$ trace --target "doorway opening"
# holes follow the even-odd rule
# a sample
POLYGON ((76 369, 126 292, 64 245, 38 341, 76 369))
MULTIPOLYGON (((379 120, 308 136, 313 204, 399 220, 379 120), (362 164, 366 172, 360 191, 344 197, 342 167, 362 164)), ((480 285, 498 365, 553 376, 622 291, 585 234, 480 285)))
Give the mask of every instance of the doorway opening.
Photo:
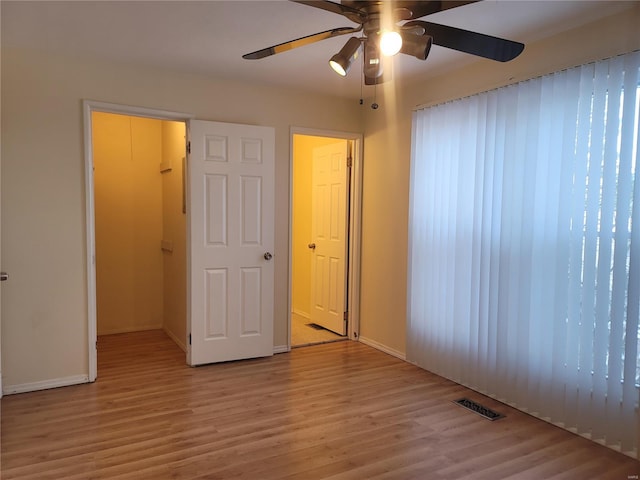
POLYGON ((292 132, 291 192, 290 275, 289 339, 291 348, 358 338, 359 262, 360 162, 360 135, 297 129, 292 132))
POLYGON ((94 176, 96 270, 97 336, 151 330, 164 330, 185 352, 186 310, 186 214, 183 191, 183 176, 185 152, 185 124, 180 122, 100 112, 93 112, 92 117, 94 176))
POLYGON ((183 115, 93 102, 85 102, 85 155, 87 159, 87 236, 89 311, 89 381, 95 381, 97 374, 97 336, 155 330, 165 332, 182 350, 186 351, 187 293, 187 220, 185 199, 186 119, 183 115))

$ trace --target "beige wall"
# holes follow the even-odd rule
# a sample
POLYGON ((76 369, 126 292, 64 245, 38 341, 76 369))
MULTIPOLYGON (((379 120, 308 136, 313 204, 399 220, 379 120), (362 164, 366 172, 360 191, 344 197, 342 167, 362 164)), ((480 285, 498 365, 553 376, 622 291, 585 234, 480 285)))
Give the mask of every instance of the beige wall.
POLYGON ((162 208, 163 225, 162 238, 170 243, 171 251, 163 251, 163 329, 186 351, 186 286, 187 274, 186 265, 187 261, 186 250, 186 215, 183 210, 183 160, 185 156, 185 124, 181 122, 162 121, 162 157, 164 165, 172 168, 162 174, 163 203, 162 208))
POLYGON ((2 366, 5 386, 41 384, 52 380, 79 381, 88 373, 86 247, 82 98, 187 113, 204 120, 272 126, 276 131, 275 263, 274 347, 287 346, 290 131, 292 126, 326 130, 361 132, 360 106, 354 101, 255 84, 245 84, 135 66, 101 62, 88 58, 72 58, 2 47, 2 267, 11 273, 11 281, 3 284, 2 323, 2 366))
POLYGON ((293 178, 292 251, 292 311, 309 319, 311 304, 311 271, 312 251, 307 247, 312 238, 311 218, 312 210, 312 164, 313 150, 318 147, 335 143, 339 141, 334 138, 319 137, 295 134, 293 140, 293 178))
POLYGON ((365 126, 365 157, 363 201, 361 321, 361 337, 382 345, 393 354, 404 355, 406 330, 408 209, 412 110, 418 105, 439 103, 595 60, 640 49, 640 2, 629 2, 629 11, 536 44, 527 45, 523 54, 512 62, 503 64, 486 60, 438 77, 426 78, 417 83, 405 85, 386 83, 381 94, 378 90, 379 110, 366 109, 365 126))
POLYGON ((92 117, 95 204, 97 329, 99 335, 151 329, 162 327, 163 316, 162 303, 163 267, 160 240, 162 236, 162 181, 159 168, 162 157, 162 123, 157 120, 95 112, 92 117))

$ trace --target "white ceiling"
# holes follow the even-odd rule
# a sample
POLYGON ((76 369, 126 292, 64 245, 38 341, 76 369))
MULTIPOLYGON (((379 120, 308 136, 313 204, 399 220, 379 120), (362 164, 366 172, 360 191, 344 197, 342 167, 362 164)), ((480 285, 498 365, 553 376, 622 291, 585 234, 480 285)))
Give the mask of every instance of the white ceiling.
MULTIPOLYGON (((32 48, 65 54, 86 56, 244 81, 265 83, 355 98, 360 97, 360 72, 355 67, 346 78, 338 77, 328 66, 328 59, 341 48, 348 36, 334 38, 259 60, 244 60, 241 55, 265 47, 328 29, 355 25, 342 16, 314 8, 282 0, 238 1, 50 1, 38 2, 1 0, 2 47, 32 48)), ((635 6, 633 1, 572 1, 486 0, 424 17, 430 21, 528 43, 635 6)), ((474 61, 490 61, 435 46, 425 62, 400 54, 394 60, 394 75, 410 79, 422 75, 432 75, 474 61)))

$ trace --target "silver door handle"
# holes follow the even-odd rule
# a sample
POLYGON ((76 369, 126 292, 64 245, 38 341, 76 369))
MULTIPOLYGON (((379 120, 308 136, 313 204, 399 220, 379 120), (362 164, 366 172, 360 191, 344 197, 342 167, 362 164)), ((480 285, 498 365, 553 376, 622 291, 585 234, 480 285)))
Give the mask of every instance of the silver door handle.
POLYGON ((315 250, 316 246, 316 244, 314 243, 309 243, 308 246, 309 249, 315 250))
POLYGON ((272 258, 272 254, 270 252, 266 252, 264 255, 264 259, 267 260, 271 260, 272 258))
POLYGON ((6 272, 0 272, 0 281, 4 281, 8 280, 9 276, 6 272))

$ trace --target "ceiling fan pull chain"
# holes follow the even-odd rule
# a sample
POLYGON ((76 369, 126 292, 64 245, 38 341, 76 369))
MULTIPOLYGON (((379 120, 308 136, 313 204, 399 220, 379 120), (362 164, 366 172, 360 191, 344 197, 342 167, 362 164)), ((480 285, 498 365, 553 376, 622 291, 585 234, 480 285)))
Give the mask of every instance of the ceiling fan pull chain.
POLYGON ((374 84, 374 101, 371 106, 372 109, 375 110, 379 108, 379 104, 377 102, 377 85, 378 81, 377 77, 374 84))
MULTIPOLYGON (((363 88, 365 80, 364 71, 364 55, 361 55, 361 72, 360 93, 360 102, 359 100, 360 105, 363 105, 364 103, 363 88)), ((364 48, 364 46, 361 47, 364 48)))

